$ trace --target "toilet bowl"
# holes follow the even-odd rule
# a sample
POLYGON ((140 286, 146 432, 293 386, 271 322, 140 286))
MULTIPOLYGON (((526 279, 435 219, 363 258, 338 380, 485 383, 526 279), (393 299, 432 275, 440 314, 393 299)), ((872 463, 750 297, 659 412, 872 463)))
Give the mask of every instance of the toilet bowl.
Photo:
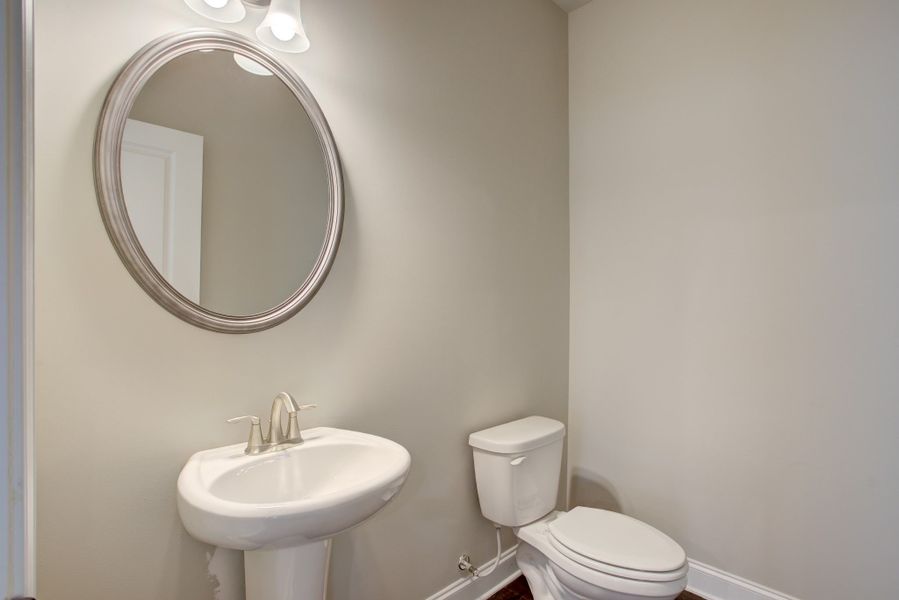
POLYGON ((674 540, 646 523, 622 514, 593 508, 576 507, 567 512, 555 511, 565 425, 543 417, 529 417, 471 434, 469 442, 473 449, 478 493, 482 514, 495 524, 512 527, 519 540, 516 560, 530 587, 535 600, 635 600, 640 599, 673 600, 685 589, 688 568, 684 551, 674 540))

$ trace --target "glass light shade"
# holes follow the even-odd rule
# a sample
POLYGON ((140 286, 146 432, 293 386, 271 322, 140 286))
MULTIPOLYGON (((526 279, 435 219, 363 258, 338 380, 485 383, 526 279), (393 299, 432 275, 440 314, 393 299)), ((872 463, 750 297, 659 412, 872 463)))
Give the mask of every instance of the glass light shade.
POLYGON ((272 0, 266 16, 256 30, 257 37, 266 45, 276 50, 291 53, 299 53, 308 50, 310 43, 303 27, 300 12, 300 0, 272 0))
POLYGON ((255 75, 264 76, 271 76, 274 74, 268 69, 254 60, 238 53, 234 53, 233 56, 235 62, 244 70, 255 75))
POLYGON ((185 4, 195 12, 209 19, 224 23, 236 23, 244 19, 246 14, 246 10, 241 0, 184 0, 185 4))

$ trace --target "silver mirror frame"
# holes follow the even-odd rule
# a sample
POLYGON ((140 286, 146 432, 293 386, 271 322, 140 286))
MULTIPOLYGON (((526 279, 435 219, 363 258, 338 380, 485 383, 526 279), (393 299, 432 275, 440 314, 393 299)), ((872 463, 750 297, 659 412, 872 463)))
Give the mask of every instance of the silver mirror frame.
POLYGON ((341 238, 344 207, 344 186, 340 159, 329 125, 313 95, 299 77, 273 54, 249 38, 224 30, 194 29, 160 37, 144 47, 126 64, 110 88, 100 115, 94 147, 94 177, 102 219, 113 245, 127 269, 142 288, 158 303, 172 314, 189 323, 208 330, 227 333, 249 333, 268 329, 289 319, 307 304, 321 287, 332 266, 341 238), (133 229, 126 208, 121 175, 121 148, 126 121, 140 91, 152 75, 176 57, 198 50, 221 50, 239 53, 259 63, 276 75, 295 96, 308 115, 321 145, 329 182, 329 210, 324 243, 312 270, 294 293, 279 305, 260 313, 243 316, 226 315, 205 309, 179 293, 156 269, 144 251, 133 229))

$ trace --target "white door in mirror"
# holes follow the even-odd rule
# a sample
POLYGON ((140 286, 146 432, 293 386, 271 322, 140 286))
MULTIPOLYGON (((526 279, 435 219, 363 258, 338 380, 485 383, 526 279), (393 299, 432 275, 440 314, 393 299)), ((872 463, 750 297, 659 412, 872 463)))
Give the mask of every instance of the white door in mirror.
POLYGON ((128 212, 132 226, 146 254, 160 274, 184 296, 196 303, 200 302, 202 196, 203 160, 203 137, 193 134, 132 119, 127 119, 122 146, 122 184, 128 212))

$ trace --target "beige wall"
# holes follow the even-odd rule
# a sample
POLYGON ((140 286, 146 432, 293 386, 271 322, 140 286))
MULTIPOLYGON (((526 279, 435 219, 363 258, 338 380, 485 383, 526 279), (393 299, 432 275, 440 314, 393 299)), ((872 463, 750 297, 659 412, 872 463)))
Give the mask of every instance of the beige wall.
POLYGON ((320 144, 309 118, 289 89, 277 77, 252 75, 237 65, 230 52, 194 52, 177 58, 158 71, 142 89, 129 116, 131 118, 203 136, 203 177, 200 304, 210 310, 235 315, 255 314, 278 305, 299 288, 313 267, 323 245, 329 204, 327 172, 320 144))
POLYGON ((571 219, 571 378, 569 459, 574 500, 614 507, 655 524, 679 539, 692 557, 807 600, 895 598, 899 589, 899 436, 899 162, 899 3, 888 1, 666 1, 597 0, 570 15, 571 219))
MULTIPOLYGON (((192 540, 181 528, 175 509, 175 481, 182 464, 193 451, 242 440, 245 431, 223 423, 228 416, 265 412, 273 395, 282 388, 321 406, 303 424, 354 428, 389 437, 407 446, 414 459, 404 492, 378 516, 334 542, 332 599, 421 600, 458 576, 454 560, 463 549, 485 561, 492 552, 492 527, 479 516, 466 434, 484 426, 535 413, 565 419, 567 411, 568 232, 567 191, 567 54, 565 15, 547 0, 424 2, 416 0, 307 1, 303 8, 313 49, 300 56, 282 55, 307 82, 328 116, 345 164, 348 193, 344 239, 331 275, 313 302, 291 321, 258 335, 234 336, 205 332, 177 320, 143 294, 119 261, 101 224, 92 183, 91 148, 96 119, 106 90, 125 61, 152 37, 188 27, 211 25, 176 0, 66 2, 43 0, 36 3, 37 204, 36 208, 38 579, 41 600, 201 600, 214 598, 216 581, 207 574, 208 547, 192 540)), ((214 565, 221 599, 238 597, 240 563, 220 554, 214 565)))

